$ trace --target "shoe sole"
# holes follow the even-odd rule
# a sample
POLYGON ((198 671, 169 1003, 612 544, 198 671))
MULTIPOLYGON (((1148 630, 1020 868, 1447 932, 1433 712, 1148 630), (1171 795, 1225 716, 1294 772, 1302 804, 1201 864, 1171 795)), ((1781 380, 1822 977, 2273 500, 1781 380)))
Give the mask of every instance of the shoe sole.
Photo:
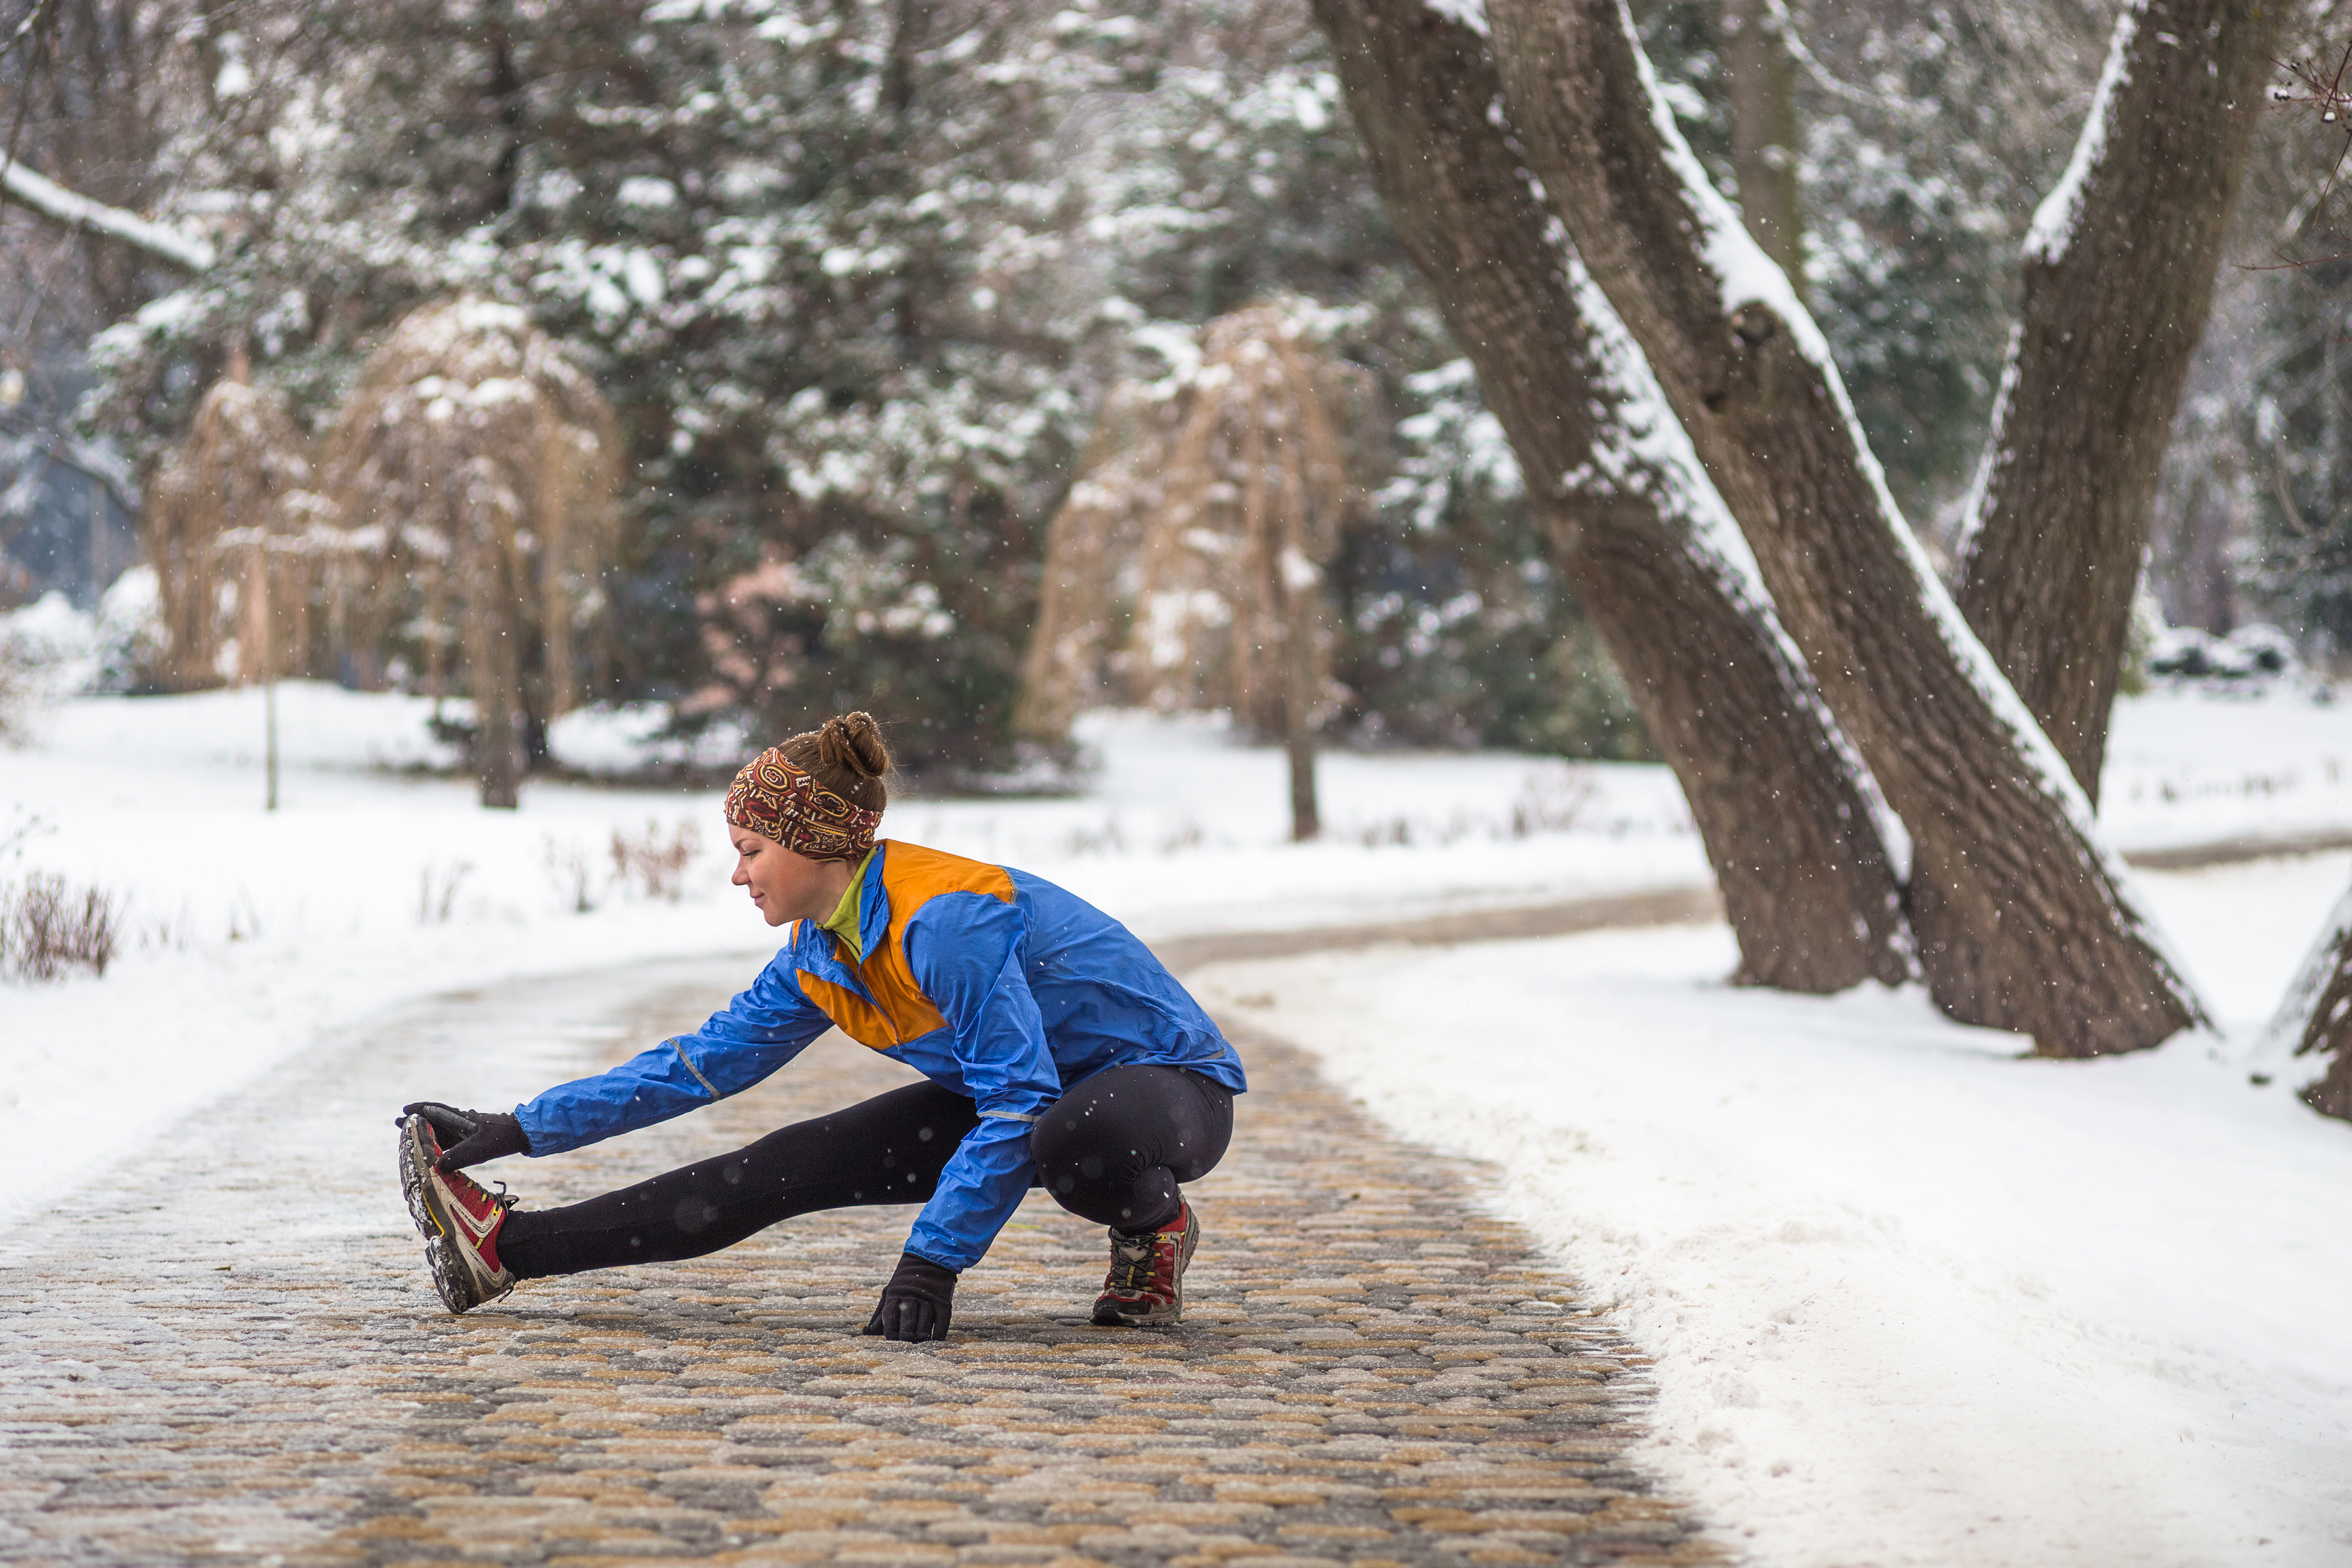
POLYGON ((1167 1307, 1155 1307, 1142 1313, 1123 1313, 1109 1297, 1098 1298, 1093 1310, 1092 1322, 1098 1327, 1160 1327, 1180 1323, 1182 1318, 1184 1277, 1198 1243, 1200 1229, 1196 1210, 1188 1210, 1188 1227, 1181 1246, 1173 1301, 1167 1307))
POLYGON ((501 1289, 488 1286, 454 1238, 455 1228, 429 1176, 433 1160, 437 1157, 429 1124, 420 1114, 405 1118, 400 1128, 399 1166, 403 1191, 413 1222, 425 1239, 427 1266, 446 1309, 457 1315, 511 1291, 511 1281, 501 1289))

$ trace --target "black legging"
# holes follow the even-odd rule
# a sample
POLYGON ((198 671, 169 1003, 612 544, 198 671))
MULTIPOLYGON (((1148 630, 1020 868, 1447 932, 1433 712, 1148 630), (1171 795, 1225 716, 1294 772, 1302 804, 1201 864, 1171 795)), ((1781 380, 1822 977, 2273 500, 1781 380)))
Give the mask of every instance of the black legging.
MULTIPOLYGON (((511 1212, 498 1239, 499 1261, 520 1278, 539 1278, 639 1262, 673 1261, 711 1253, 795 1215, 845 1207, 928 1202, 944 1165, 979 1120, 974 1103, 928 1082, 895 1090, 832 1114, 782 1128, 734 1153, 689 1165, 626 1188, 561 1207, 511 1212)), ((1180 1211, 1179 1183, 1198 1180, 1217 1164, 1231 1139, 1233 1094, 1220 1084, 1182 1069, 1140 1065, 1111 1068, 1081 1082, 1041 1116, 1030 1137, 1037 1180, 1063 1207, 1094 1222, 1133 1232, 1154 1228, 1180 1211)))

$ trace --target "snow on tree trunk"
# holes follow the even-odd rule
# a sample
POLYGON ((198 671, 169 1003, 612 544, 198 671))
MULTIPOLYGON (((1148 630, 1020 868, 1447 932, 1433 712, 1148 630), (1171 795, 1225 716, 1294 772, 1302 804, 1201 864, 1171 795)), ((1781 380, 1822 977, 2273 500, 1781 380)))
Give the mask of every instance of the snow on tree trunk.
POLYGON ((2334 908, 2266 1030, 2254 1062, 2279 1076, 2302 1079, 2293 1085, 2305 1103, 2325 1115, 2352 1122, 2352 892, 2347 892, 2334 908))
POLYGON ((1960 1020, 2027 1032, 2045 1054, 2084 1056, 2153 1046, 2203 1015, 2116 857, 2097 841, 2089 801, 1935 577, 1868 451, 1823 339, 1791 287, 1708 181, 1667 110, 1622 0, 1494 0, 1488 10, 1510 118, 1580 254, 1637 343, 1752 548, 1780 618, 1912 839, 1911 913, 1924 974, 1937 1005, 1960 1020))
POLYGON ((1562 570, 1622 670, 1653 737, 1679 779, 1709 854, 1740 949, 1743 981, 1817 993, 1908 974, 1906 938, 1874 791, 1774 616, 1747 550, 1630 340, 1538 203, 1498 104, 1500 85, 1474 13, 1444 15, 1414 0, 1317 0, 1316 16, 1333 41, 1345 91, 1389 213, 1477 371, 1482 396, 1502 423, 1556 542, 1562 570))
POLYGON ((2226 231, 2285 7, 2255 0, 2131 0, 2117 18, 2107 64, 2068 169, 2038 211, 2025 246, 2021 316, 1962 537, 1957 602, 2090 797, 2096 798, 2108 724, 2166 446, 2191 357, 2201 336, 2226 231))

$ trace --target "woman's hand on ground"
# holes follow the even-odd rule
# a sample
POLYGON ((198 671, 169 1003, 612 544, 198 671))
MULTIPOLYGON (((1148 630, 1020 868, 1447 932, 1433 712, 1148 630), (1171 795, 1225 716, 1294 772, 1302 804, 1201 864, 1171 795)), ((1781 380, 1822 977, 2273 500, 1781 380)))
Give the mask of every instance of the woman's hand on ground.
POLYGON ((403 1106, 403 1116, 422 1114, 433 1127, 445 1151, 436 1162, 436 1168, 448 1172, 512 1155, 530 1153, 529 1144, 517 1118, 509 1113, 459 1110, 440 1103, 420 1102, 403 1106))
POLYGON ((916 1342, 947 1339, 957 1272, 908 1251, 903 1254, 864 1333, 884 1335, 887 1341, 916 1342))

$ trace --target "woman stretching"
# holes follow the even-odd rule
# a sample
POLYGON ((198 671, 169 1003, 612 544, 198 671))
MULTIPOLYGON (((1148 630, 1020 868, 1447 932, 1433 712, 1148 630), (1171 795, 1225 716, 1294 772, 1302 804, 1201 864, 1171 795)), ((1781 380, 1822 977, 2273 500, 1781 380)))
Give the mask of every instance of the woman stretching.
POLYGON ((1247 1087, 1238 1058, 1208 1017, 1138 939, 1116 921, 1040 877, 899 841, 875 842, 890 758, 872 717, 855 712, 762 753, 735 777, 723 807, 740 884, 772 927, 792 923, 783 947, 747 990, 703 1024, 603 1074, 550 1089, 508 1114, 415 1103, 401 1116, 401 1179, 440 1296, 454 1313, 506 1294, 519 1281, 709 1254, 790 1217, 851 1205, 922 1204, 897 1268, 864 1332, 900 1342, 946 1338, 957 1275, 978 1261, 1033 1185, 1109 1232, 1111 1270, 1092 1312, 1099 1325, 1169 1324, 1181 1319, 1183 1275, 1200 1230, 1180 1187, 1213 1169, 1230 1142, 1233 1098, 1247 1087), (503 1155, 555 1155, 674 1117, 752 1086, 782 1068, 828 1027, 917 1070, 928 1079, 618 1191, 558 1208, 523 1210, 461 1173, 503 1155))

